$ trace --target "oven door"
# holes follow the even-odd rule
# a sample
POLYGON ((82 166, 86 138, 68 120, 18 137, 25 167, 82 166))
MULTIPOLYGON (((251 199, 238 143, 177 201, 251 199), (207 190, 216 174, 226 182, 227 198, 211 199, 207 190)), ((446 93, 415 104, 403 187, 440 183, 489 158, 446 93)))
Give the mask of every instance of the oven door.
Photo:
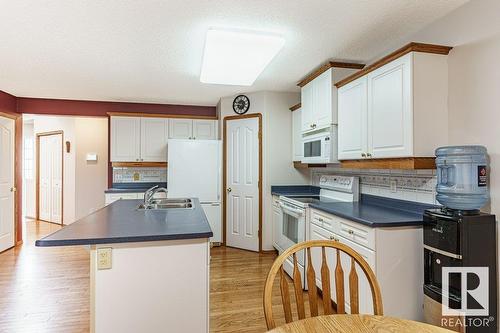
POLYGON ((285 250, 292 246, 305 240, 305 210, 301 208, 296 207, 283 203, 281 204, 282 210, 282 216, 281 231, 279 239, 279 245, 281 249, 285 250))

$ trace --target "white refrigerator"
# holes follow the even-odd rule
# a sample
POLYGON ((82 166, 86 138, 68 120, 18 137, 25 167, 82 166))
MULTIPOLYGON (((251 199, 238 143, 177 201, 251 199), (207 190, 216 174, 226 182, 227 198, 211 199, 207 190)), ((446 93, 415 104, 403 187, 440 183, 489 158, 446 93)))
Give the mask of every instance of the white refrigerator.
POLYGON ((199 199, 213 232, 212 242, 222 242, 221 203, 221 184, 222 150, 220 140, 202 140, 172 139, 168 141, 168 176, 167 181, 168 193, 168 197, 172 198, 187 197, 195 197, 199 199))

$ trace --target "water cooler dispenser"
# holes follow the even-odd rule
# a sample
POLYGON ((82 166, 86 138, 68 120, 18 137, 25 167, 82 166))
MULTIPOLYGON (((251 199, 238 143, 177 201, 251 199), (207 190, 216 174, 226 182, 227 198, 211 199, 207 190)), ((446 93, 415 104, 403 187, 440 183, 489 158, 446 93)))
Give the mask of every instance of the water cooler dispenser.
POLYGON ((489 199, 488 180, 488 167, 486 149, 481 146, 455 146, 436 149, 437 183, 437 199, 444 208, 427 210, 424 214, 424 320, 431 324, 442 326, 455 331, 471 333, 478 332, 497 332, 497 291, 498 277, 497 268, 496 223, 495 215, 479 212, 489 199), (443 315, 445 307, 457 313, 443 315), (447 286, 443 278, 448 280, 447 286))

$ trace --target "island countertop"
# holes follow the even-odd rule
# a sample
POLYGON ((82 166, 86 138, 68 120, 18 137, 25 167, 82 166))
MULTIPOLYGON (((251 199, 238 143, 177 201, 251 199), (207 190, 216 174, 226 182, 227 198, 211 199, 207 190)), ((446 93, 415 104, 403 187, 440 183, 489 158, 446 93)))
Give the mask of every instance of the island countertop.
POLYGON ((152 241, 207 238, 212 237, 213 234, 205 214, 197 198, 193 198, 193 209, 141 210, 136 209, 143 200, 119 200, 35 242, 35 245, 43 247, 50 246, 85 245, 152 241))

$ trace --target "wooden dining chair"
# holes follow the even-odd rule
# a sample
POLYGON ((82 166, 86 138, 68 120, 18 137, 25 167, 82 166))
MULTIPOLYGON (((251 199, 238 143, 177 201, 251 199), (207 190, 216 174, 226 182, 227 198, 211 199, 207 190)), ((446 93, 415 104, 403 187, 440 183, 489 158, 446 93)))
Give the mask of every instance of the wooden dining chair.
POLYGON ((335 278, 337 307, 336 313, 345 314, 344 275, 344 269, 341 263, 341 251, 350 257, 349 286, 349 291, 351 314, 359 314, 359 300, 358 277, 355 266, 359 265, 367 278, 371 289, 374 313, 376 315, 383 315, 383 309, 380 288, 375 276, 368 263, 358 253, 348 246, 335 241, 325 240, 313 240, 296 244, 281 254, 275 261, 268 274, 264 290, 264 310, 266 322, 268 329, 272 329, 276 327, 272 306, 272 295, 273 285, 277 274, 279 274, 281 297, 286 323, 293 322, 289 286, 283 264, 291 255, 293 263, 293 282, 298 318, 299 320, 306 318, 301 276, 298 266, 297 251, 306 250, 306 279, 309 287, 308 294, 310 313, 311 317, 318 316, 318 291, 316 285, 316 273, 313 266, 311 256, 311 248, 317 247, 321 249, 321 268, 322 302, 325 315, 333 314, 331 297, 330 272, 327 262, 326 248, 334 249, 336 256, 336 265, 334 273, 335 278))

